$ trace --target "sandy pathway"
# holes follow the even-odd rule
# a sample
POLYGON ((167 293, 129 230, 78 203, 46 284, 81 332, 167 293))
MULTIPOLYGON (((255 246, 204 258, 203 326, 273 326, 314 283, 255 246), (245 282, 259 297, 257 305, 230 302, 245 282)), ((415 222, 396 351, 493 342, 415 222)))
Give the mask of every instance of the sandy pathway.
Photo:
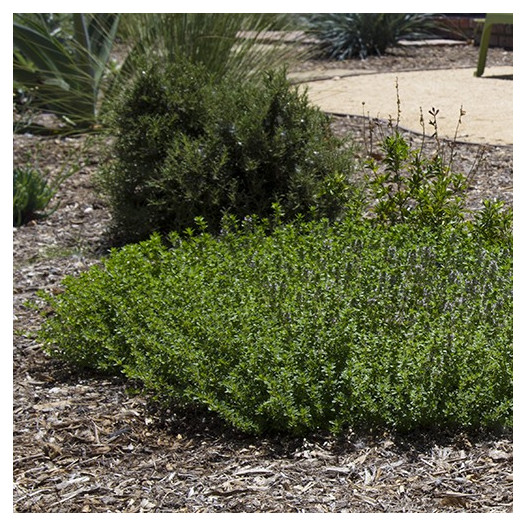
POLYGON ((437 118, 440 136, 450 138, 454 136, 461 106, 465 112, 457 139, 464 141, 500 145, 513 144, 513 67, 487 67, 482 78, 474 77, 474 68, 448 69, 383 73, 349 74, 348 69, 345 77, 342 70, 323 71, 323 80, 311 80, 320 76, 311 71, 308 78, 295 77, 308 87, 309 98, 324 111, 357 115, 367 114, 387 120, 391 116, 396 120, 397 106, 396 80, 398 79, 401 112, 400 125, 415 131, 422 131, 420 117, 422 108, 425 118, 426 133, 432 133, 428 111, 432 108, 440 109, 437 118))

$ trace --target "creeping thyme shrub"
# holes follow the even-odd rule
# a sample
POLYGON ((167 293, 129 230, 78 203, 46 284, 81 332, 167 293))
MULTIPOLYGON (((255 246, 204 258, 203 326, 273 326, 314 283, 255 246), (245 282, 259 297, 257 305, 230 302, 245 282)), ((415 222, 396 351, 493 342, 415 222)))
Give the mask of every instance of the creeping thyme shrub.
POLYGON ((100 174, 101 185, 108 197, 113 219, 113 233, 123 242, 143 240, 153 232, 181 231, 193 226, 195 216, 204 217, 211 231, 217 234, 223 214, 233 214, 240 218, 254 214, 264 218, 272 215, 272 204, 279 202, 286 220, 315 211, 316 216, 334 219, 341 214, 352 192, 349 179, 354 167, 354 154, 352 146, 335 137, 330 130, 328 117, 308 102, 306 94, 290 86, 284 72, 268 72, 261 83, 248 83, 229 77, 216 78, 205 69, 181 57, 169 67, 151 66, 140 75, 111 113, 109 126, 116 138, 113 144, 111 160, 100 174))
MULTIPOLYGON (((479 233, 484 229, 460 223, 416 228, 409 222, 383 226, 351 216, 331 224, 328 220, 282 224, 269 231, 264 221, 249 215, 241 222, 234 217, 224 217, 218 237, 210 234, 202 217, 193 235, 172 233, 168 247, 157 234, 145 241, 113 251, 109 257, 80 276, 65 278, 63 294, 44 296, 53 313, 45 320, 40 336, 50 354, 83 367, 120 374, 143 383, 145 390, 167 405, 207 407, 235 428, 251 433, 278 432, 300 434, 315 430, 385 426, 401 430, 431 427, 496 428, 512 425, 512 266, 511 233, 502 232, 497 240, 479 233)), ((488 212, 474 221, 488 221, 488 212)))
POLYGON ((482 209, 469 218, 464 205, 468 178, 456 172, 440 152, 430 158, 410 145, 397 130, 382 140, 380 161, 367 161, 367 180, 363 195, 349 183, 355 153, 331 136, 327 119, 279 74, 268 74, 263 85, 240 85, 227 78, 218 81, 198 66, 180 61, 164 71, 151 67, 134 83, 113 115, 116 134, 112 158, 100 178, 111 200, 115 234, 122 240, 142 240, 112 251, 106 259, 78 277, 66 277, 59 295, 43 294, 48 314, 38 335, 50 355, 83 367, 130 378, 163 404, 180 409, 196 407, 209 409, 235 428, 251 433, 282 432, 300 435, 315 430, 382 427, 408 431, 425 428, 504 429, 512 426, 512 213, 499 202, 484 201, 482 209))

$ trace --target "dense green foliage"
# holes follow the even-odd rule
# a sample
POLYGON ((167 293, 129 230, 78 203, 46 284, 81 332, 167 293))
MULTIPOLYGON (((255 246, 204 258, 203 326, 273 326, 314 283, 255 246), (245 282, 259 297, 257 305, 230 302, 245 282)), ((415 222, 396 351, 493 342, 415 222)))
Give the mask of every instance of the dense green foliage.
POLYGON ((100 177, 101 185, 108 197, 112 212, 114 236, 122 241, 143 240, 153 232, 181 231, 193 225, 195 216, 203 217, 212 232, 218 232, 223 215, 227 213, 242 217, 255 214, 262 218, 271 215, 273 204, 279 203, 286 220, 315 211, 317 215, 334 219, 343 211, 352 191, 348 182, 354 166, 353 148, 333 135, 326 115, 309 104, 307 95, 290 86, 284 72, 266 73, 262 83, 241 83, 234 77, 217 78, 206 69, 182 58, 166 68, 155 65, 145 70, 125 94, 113 113, 109 127, 115 135, 111 161, 105 165, 100 177))
POLYGON ((364 59, 369 55, 380 55, 385 53, 388 47, 394 46, 400 39, 427 36, 435 29, 436 22, 426 14, 376 13, 320 13, 306 16, 307 30, 320 40, 320 49, 324 55, 337 60, 344 60, 352 58, 359 58, 364 59))
MULTIPOLYGON (((326 115, 309 105, 306 95, 291 87, 283 73, 266 73, 256 82, 239 82, 230 66, 224 71, 203 66, 197 55, 202 51, 188 35, 200 33, 199 17, 174 18, 175 30, 153 53, 174 58, 142 69, 109 113, 107 122, 115 137, 99 180, 111 207, 114 237, 120 242, 141 241, 112 251, 109 257, 79 276, 64 279, 62 294, 44 294, 47 316, 38 335, 51 355, 79 366, 124 376, 143 385, 145 390, 164 404, 208 409, 236 428, 251 433, 278 432, 302 434, 315 430, 384 427, 400 430, 443 427, 495 429, 512 426, 512 215, 498 202, 486 201, 470 221, 464 207, 467 177, 455 172, 439 151, 429 160, 396 130, 382 140, 379 161, 368 161, 365 192, 349 182, 357 169, 352 143, 334 138, 326 115), (170 55, 176 40, 183 52, 170 55)), ((33 166, 14 169, 14 224, 20 224, 46 208, 55 191, 33 166)), ((224 49, 225 57, 232 51, 236 34, 227 18, 220 19, 232 39, 224 49)), ((146 16, 144 42, 155 37, 156 19, 146 16)), ((135 69, 152 50, 137 51, 135 69)))
POLYGON ((78 277, 65 278, 63 294, 46 298, 54 313, 47 318, 40 335, 50 354, 81 366, 124 375, 139 381, 162 402, 183 406, 205 406, 236 428, 252 433, 281 432, 300 434, 313 430, 385 426, 401 430, 431 427, 498 427, 512 425, 512 258, 510 237, 495 242, 464 223, 415 228, 410 222, 386 227, 350 216, 331 225, 326 219, 278 226, 271 233, 252 216, 239 225, 234 218, 225 218, 221 236, 206 234, 203 219, 197 221, 203 231, 195 236, 172 235, 169 249, 156 234, 150 240, 115 250, 107 260, 78 277))

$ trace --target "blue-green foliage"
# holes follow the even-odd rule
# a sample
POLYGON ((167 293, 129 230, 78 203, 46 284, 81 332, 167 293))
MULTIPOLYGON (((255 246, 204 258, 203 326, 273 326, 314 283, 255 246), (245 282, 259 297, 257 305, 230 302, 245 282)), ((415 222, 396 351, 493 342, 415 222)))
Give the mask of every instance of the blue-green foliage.
POLYGON ((438 21, 429 14, 381 13, 318 13, 304 16, 307 30, 318 38, 321 51, 331 59, 344 60, 355 58, 365 59, 370 55, 383 55, 389 47, 396 45, 400 39, 430 37, 436 30, 438 21))
POLYGON ((157 235, 146 241, 115 250, 104 262, 78 277, 64 280, 65 293, 47 299, 54 312, 46 321, 40 335, 52 355, 92 369, 121 374, 144 383, 145 388, 166 403, 210 408, 232 426, 251 433, 280 432, 299 434, 318 429, 338 430, 347 426, 386 426, 402 430, 439 426, 495 428, 512 425, 512 255, 510 238, 494 241, 465 224, 417 228, 408 223, 385 227, 351 217, 331 225, 327 220, 277 226, 270 235, 268 226, 249 216, 241 224, 226 216, 219 238, 208 234, 203 220, 198 220, 199 234, 173 235, 168 249, 157 235))

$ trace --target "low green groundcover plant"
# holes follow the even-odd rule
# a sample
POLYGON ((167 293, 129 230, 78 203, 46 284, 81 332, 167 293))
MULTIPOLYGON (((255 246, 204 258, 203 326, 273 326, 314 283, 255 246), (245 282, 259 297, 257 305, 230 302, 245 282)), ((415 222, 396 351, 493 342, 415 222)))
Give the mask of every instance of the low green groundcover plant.
POLYGON ((54 213, 58 207, 60 203, 50 206, 62 183, 80 169, 81 165, 76 155, 69 156, 68 161, 64 163, 59 173, 53 175, 47 170, 41 168, 39 161, 39 149, 25 152, 26 162, 17 164, 13 168, 13 226, 19 227, 33 220, 43 219, 54 213))
POLYGON ((219 237, 208 234, 203 220, 198 221, 201 231, 193 235, 173 234, 167 247, 156 233, 148 240, 113 251, 109 257, 78 277, 66 277, 62 294, 45 296, 53 314, 48 316, 39 335, 50 354, 78 365, 136 380, 159 401, 177 407, 206 407, 237 429, 252 433, 277 432, 300 434, 312 431, 381 426, 401 430, 443 427, 501 429, 512 425, 512 243, 481 236, 466 223, 417 228, 407 223, 384 227, 352 216, 332 224, 325 220, 278 225, 270 234, 268 226, 250 215, 240 223, 226 216, 219 237))
POLYGON ((54 210, 44 213, 50 202, 56 194, 56 189, 49 185, 46 180, 38 169, 29 165, 13 167, 13 226, 18 227, 37 217, 43 216, 51 214, 54 210))

